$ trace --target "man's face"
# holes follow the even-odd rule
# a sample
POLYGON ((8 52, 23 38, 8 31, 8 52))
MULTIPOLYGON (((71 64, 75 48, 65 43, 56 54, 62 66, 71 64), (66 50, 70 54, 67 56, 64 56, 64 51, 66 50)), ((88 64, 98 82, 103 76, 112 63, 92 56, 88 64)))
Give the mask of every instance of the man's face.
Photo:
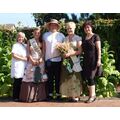
POLYGON ((58 29, 58 25, 54 23, 52 23, 49 25, 50 31, 57 31, 58 29))

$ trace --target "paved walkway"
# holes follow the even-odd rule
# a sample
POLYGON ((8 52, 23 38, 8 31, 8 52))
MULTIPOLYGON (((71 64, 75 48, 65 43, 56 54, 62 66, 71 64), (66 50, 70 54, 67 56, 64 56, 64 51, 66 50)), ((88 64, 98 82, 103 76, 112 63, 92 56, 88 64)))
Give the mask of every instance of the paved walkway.
POLYGON ((54 101, 50 102, 36 102, 30 103, 18 102, 14 102, 10 100, 7 99, 7 100, 0 99, 0 107, 120 107, 120 98, 112 98, 108 99, 108 98, 106 99, 97 99, 95 102, 91 103, 87 104, 89 103, 84 103, 84 100, 81 101, 76 103, 70 102, 58 102, 54 101))

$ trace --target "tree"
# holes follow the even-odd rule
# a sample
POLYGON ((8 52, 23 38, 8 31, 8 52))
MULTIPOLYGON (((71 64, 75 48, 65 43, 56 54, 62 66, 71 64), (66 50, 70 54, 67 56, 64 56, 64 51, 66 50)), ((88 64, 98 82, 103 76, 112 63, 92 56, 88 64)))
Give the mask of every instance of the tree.
POLYGON ((45 22, 49 22, 51 18, 52 19, 57 19, 58 20, 65 19, 65 21, 68 21, 69 19, 68 15, 65 13, 33 13, 34 19, 36 23, 37 26, 40 26, 45 24, 45 22))
POLYGON ((88 19, 89 17, 89 13, 80 13, 80 17, 81 15, 80 19, 85 20, 83 19, 88 19))
POLYGON ((71 15, 72 19, 70 19, 76 23, 78 23, 79 19, 78 21, 77 14, 76 16, 73 12, 71 15))
POLYGON ((98 18, 107 19, 119 19, 120 17, 120 13, 92 13, 94 14, 90 15, 89 19, 100 19, 98 18))

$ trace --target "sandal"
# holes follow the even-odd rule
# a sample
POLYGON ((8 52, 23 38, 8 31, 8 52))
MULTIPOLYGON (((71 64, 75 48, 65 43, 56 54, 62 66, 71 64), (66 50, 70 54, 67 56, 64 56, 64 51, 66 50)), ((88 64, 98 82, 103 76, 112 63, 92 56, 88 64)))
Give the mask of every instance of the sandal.
POLYGON ((91 96, 93 97, 89 97, 87 101, 84 102, 86 103, 91 103, 95 101, 96 100, 96 96, 91 96))

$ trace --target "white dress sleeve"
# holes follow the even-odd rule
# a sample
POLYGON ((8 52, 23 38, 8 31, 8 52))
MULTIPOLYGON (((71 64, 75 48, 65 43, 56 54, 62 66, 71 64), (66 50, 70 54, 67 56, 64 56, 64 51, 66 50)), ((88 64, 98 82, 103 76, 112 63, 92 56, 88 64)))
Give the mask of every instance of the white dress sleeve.
POLYGON ((12 53, 17 54, 18 54, 19 50, 18 52, 18 48, 17 44, 14 44, 12 48, 12 53))
POLYGON ((76 34, 76 39, 75 37, 76 41, 82 41, 82 37, 81 37, 77 35, 76 34))

